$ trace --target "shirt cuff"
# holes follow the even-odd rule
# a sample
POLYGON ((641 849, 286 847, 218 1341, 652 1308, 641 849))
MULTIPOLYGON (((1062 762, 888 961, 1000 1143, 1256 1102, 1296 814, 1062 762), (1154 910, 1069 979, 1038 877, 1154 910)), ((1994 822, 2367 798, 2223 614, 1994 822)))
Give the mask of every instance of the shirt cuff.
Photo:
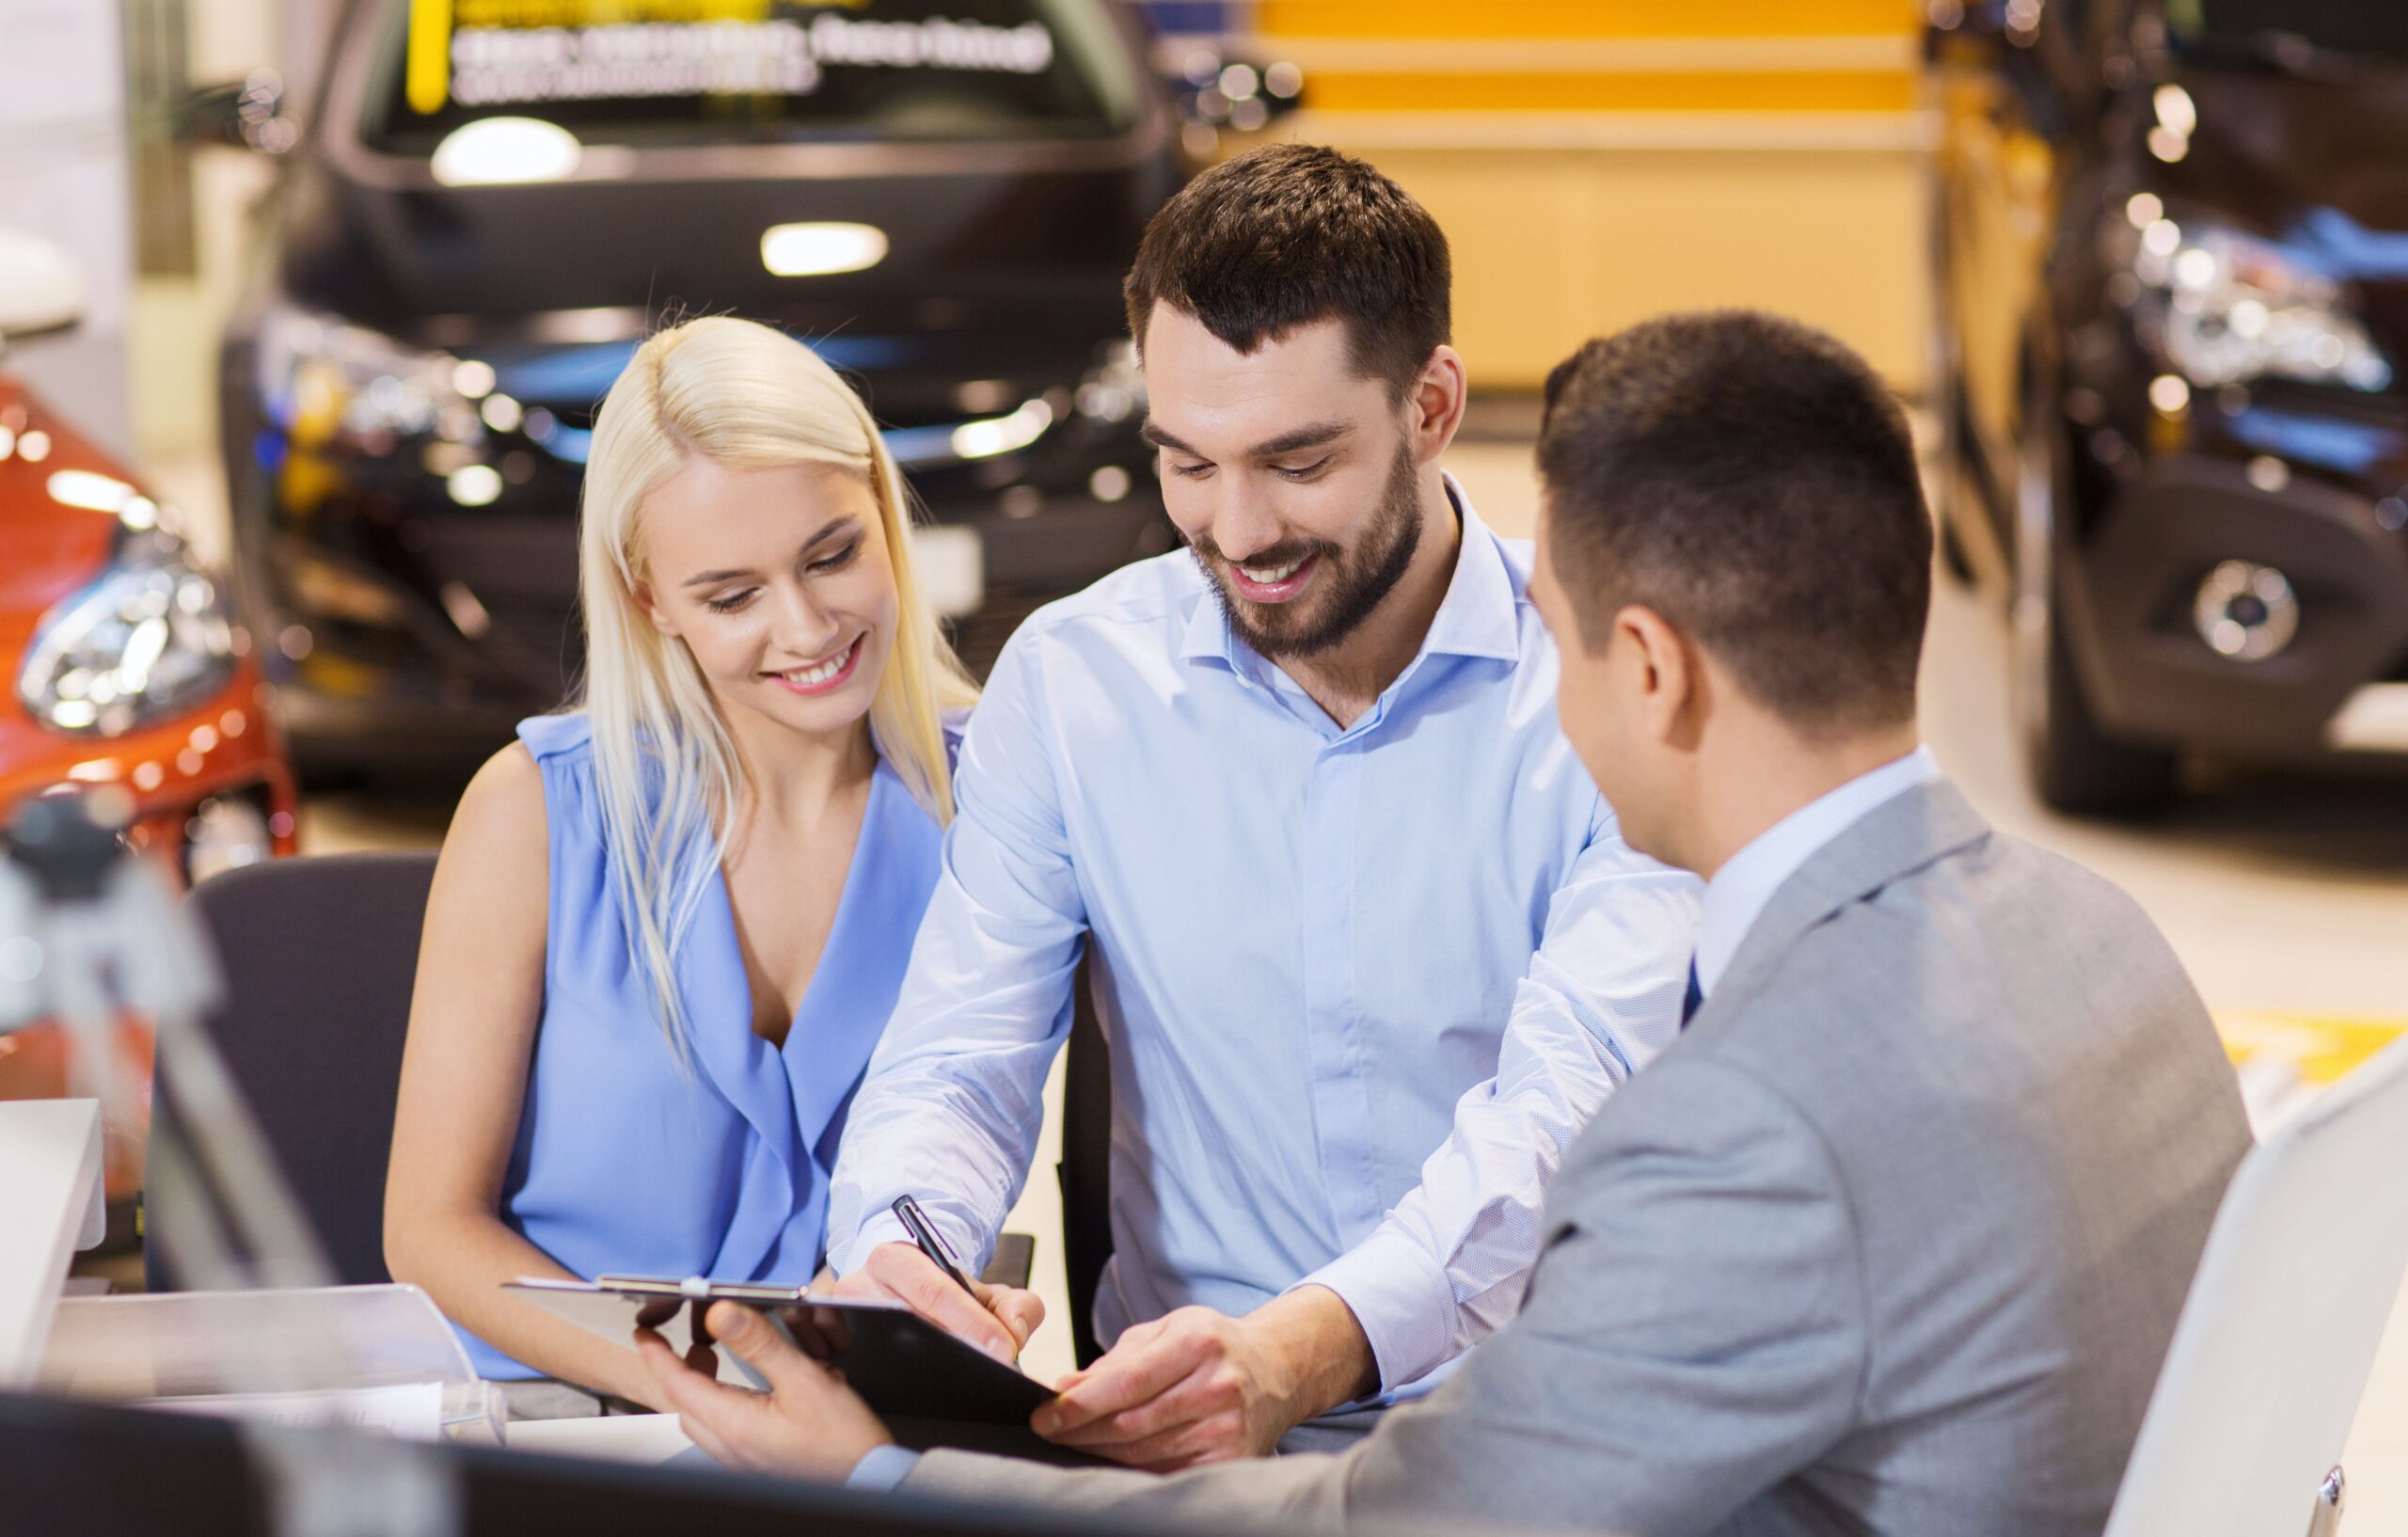
POLYGON ((1449 1275, 1427 1251, 1392 1227, 1383 1226, 1362 1244, 1296 1283, 1326 1287, 1346 1303, 1362 1328, 1375 1358, 1383 1392, 1391 1392, 1416 1381, 1457 1355, 1458 1310, 1449 1275))
POLYGON ((881 1210, 877 1216, 861 1228, 842 1250, 832 1248, 827 1258, 830 1268, 840 1277, 849 1275, 865 1263, 870 1251, 881 1244, 892 1242, 910 1244, 912 1240, 907 1228, 891 1212, 881 1210))
POLYGON ((845 1487, 850 1490, 882 1493, 896 1490, 916 1466, 921 1453, 893 1443, 888 1443, 874 1448, 861 1458, 845 1481, 845 1487))

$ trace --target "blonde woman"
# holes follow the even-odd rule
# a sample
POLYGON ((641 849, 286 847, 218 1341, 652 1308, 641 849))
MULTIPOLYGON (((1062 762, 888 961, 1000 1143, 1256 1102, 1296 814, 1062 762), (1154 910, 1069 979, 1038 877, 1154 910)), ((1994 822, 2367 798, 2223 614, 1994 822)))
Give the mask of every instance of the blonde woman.
POLYGON ((506 1383, 517 1415, 582 1414, 654 1392, 637 1356, 500 1291, 516 1276, 640 1274, 807 1281, 820 1266, 828 1175, 852 1093, 892 1008, 951 813, 948 726, 974 693, 911 578, 904 486, 863 406, 809 349, 765 325, 713 317, 662 331, 639 349, 599 412, 584 491, 579 569, 588 643, 583 707, 528 721, 467 787, 445 841, 430 898, 404 1058, 386 1208, 386 1252, 394 1277, 423 1286, 459 1328, 482 1374, 506 1383))

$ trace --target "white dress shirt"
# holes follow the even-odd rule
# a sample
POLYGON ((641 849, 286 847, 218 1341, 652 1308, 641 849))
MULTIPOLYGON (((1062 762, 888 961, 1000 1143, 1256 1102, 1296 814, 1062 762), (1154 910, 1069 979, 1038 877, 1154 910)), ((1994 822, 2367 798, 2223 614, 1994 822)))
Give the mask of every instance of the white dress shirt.
POLYGON ((1701 913, 1695 967, 1700 997, 1709 997, 1761 912, 1779 887, 1812 856, 1859 820, 1895 797, 1935 779, 1940 772, 1927 746, 1912 752, 1849 781, 1779 821, 1735 854, 1707 883, 1701 913))

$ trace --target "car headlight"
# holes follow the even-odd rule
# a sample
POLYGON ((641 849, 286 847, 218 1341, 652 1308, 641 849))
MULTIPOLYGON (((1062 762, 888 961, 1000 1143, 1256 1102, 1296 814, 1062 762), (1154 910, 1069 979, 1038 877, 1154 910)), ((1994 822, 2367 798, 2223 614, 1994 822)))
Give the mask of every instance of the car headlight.
POLYGON ((1144 410, 1147 403, 1146 385, 1133 344, 1126 340, 1111 341, 1101 352, 1097 363, 1084 375, 1073 399, 1082 417, 1117 424, 1144 410))
POLYGON ((496 382, 489 364, 414 348, 382 334, 332 317, 278 306, 268 310, 259 327, 256 357, 257 388, 268 420, 306 449, 331 444, 388 452, 395 439, 433 436, 458 444, 479 444, 487 430, 479 402, 488 399, 496 382))
POLYGON ((20 701, 45 727, 74 735, 118 736, 206 700, 225 688, 236 668, 236 642, 223 594, 213 579, 188 563, 179 542, 152 533, 128 545, 96 580, 55 606, 39 626, 16 685, 20 701))
POLYGON ((2345 310, 2339 283, 2298 252, 2213 223, 2183 224, 2160 216, 2142 228, 2132 260, 2132 273, 2158 299, 2162 341, 2167 359, 2195 386, 2214 387, 2269 377, 2339 384, 2366 391, 2383 390, 2392 380, 2392 368, 2358 321, 2345 310))

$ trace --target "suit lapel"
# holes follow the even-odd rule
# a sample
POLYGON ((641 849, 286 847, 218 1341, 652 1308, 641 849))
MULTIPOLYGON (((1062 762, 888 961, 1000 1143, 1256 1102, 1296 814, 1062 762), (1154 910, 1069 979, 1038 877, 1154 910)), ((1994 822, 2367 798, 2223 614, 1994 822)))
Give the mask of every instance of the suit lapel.
POLYGON ((1903 877, 1988 835, 1992 829, 1951 782, 1941 778, 1908 790, 1873 810, 1811 856, 1775 892, 1746 936, 1690 1029, 1708 1024, 1724 1010, 1717 1007, 1756 991, 1798 940, 1840 911, 1903 877))

